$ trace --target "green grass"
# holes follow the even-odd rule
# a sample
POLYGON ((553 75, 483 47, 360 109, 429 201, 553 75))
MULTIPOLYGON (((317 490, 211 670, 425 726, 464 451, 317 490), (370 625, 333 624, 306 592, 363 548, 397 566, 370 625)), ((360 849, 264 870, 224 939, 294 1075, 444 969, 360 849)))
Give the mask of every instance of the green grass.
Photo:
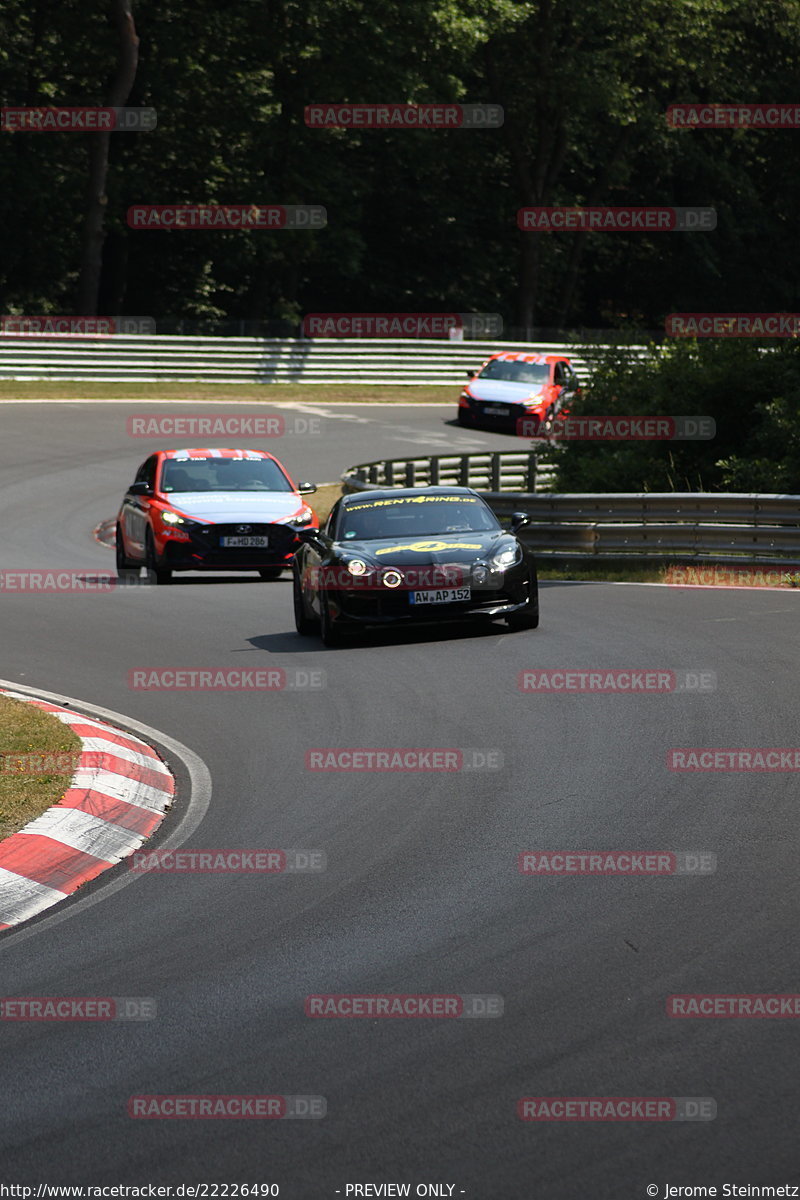
POLYGON ((540 580, 566 580, 608 582, 644 582, 660 583, 665 582, 664 575, 666 569, 662 566, 627 567, 612 563, 605 567, 602 563, 573 566, 566 564, 562 566, 548 566, 540 559, 538 565, 538 576, 540 580))
POLYGON ((326 520, 336 500, 341 496, 343 489, 341 482, 318 484, 316 493, 307 497, 307 501, 315 511, 321 524, 326 520))
POLYGON ((208 400, 271 404, 276 402, 404 404, 413 403, 451 403, 455 412, 459 386, 442 385, 420 386, 413 385, 317 384, 218 384, 165 382, 147 383, 135 382, 105 383, 93 381, 17 381, 0 379, 0 399, 64 399, 87 398, 93 399, 208 400))
POLYGON ((80 755, 82 744, 80 739, 73 731, 54 716, 31 704, 0 695, 0 837, 5 837, 19 829, 59 800, 69 785, 74 769, 73 759, 80 755), (40 773, 40 768, 56 767, 50 774, 40 773), (33 756, 45 756, 45 762, 37 762, 33 756))

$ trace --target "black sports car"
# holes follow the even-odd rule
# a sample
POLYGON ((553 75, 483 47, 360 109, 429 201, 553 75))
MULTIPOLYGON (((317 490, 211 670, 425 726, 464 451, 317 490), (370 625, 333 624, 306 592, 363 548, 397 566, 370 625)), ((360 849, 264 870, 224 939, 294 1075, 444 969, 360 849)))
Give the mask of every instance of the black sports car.
POLYGON ((503 528, 485 501, 473 490, 462 487, 433 487, 425 488, 372 490, 342 497, 333 508, 323 530, 300 530, 301 546, 293 558, 294 617, 298 634, 307 635, 319 632, 325 646, 337 644, 345 632, 362 626, 472 618, 504 619, 512 629, 535 629, 539 619, 537 574, 533 555, 515 535, 529 519, 522 512, 513 515, 510 531, 503 528))

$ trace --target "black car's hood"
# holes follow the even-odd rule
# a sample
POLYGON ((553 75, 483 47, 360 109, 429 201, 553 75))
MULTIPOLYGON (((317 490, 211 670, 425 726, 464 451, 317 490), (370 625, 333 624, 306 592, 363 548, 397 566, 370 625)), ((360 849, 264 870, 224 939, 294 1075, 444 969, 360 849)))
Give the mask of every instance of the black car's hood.
POLYGON ((355 540, 337 543, 335 549, 338 558, 360 557, 370 564, 402 568, 430 564, 468 563, 492 555, 501 541, 509 539, 511 535, 503 530, 477 532, 473 531, 432 535, 422 538, 402 538, 355 540))

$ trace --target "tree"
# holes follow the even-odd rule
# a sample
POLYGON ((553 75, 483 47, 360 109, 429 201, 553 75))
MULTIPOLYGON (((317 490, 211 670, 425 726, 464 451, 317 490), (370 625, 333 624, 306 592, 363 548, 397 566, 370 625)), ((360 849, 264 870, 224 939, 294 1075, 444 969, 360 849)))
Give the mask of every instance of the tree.
MULTIPOLYGON (((107 204, 106 187, 111 137, 111 131, 103 130, 92 134, 89 140, 89 168, 86 210, 83 231, 82 263, 78 287, 78 312, 82 315, 97 315, 103 248, 105 237, 104 219, 107 204)), ((108 107, 120 107, 125 105, 129 97, 135 80, 138 62, 139 46, 132 9, 132 0, 111 0, 112 10, 119 40, 117 66, 105 102, 108 107)))

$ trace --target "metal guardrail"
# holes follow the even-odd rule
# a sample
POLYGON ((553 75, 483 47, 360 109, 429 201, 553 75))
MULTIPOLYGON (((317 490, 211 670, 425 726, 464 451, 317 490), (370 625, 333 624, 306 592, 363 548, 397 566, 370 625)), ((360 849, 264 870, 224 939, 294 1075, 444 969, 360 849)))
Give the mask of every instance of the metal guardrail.
POLYGON ((349 492, 395 486, 426 486, 437 483, 473 487, 482 494, 501 520, 520 510, 528 513, 533 521, 520 532, 523 539, 543 559, 624 559, 628 561, 665 562, 680 559, 723 564, 752 563, 800 569, 800 495, 717 493, 647 493, 561 494, 535 490, 553 478, 554 464, 537 465, 537 454, 500 453, 483 455, 430 456, 426 459, 384 461, 356 466, 343 474, 344 489, 349 492), (525 478, 525 487, 513 487, 513 480, 525 478))
MULTIPOLYGON (((581 347, 581 355, 573 356, 574 346, 566 343, 492 342, 409 339, 329 339, 203 337, 124 335, 88 338, 76 337, 40 338, 0 336, 0 378, 20 380, 61 380, 113 382, 203 381, 213 383, 393 384, 457 386, 464 383, 466 370, 475 367, 497 350, 570 355, 578 377, 584 383, 591 371, 591 357, 605 346, 581 347)), ((643 346, 629 346, 628 353, 640 357, 647 352, 643 346)))
POLYGON ((432 455, 401 459, 382 460, 350 468, 342 477, 347 491, 365 490, 378 487, 420 487, 444 485, 467 486, 483 492, 500 492, 510 491, 532 493, 553 480, 556 465, 541 463, 535 452, 487 452, 445 455, 432 455))

